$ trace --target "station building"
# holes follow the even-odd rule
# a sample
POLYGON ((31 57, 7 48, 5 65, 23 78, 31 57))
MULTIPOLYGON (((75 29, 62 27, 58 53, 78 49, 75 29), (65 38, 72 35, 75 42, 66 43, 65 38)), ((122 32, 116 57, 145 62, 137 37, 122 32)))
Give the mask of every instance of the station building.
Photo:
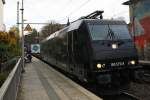
POLYGON ((123 3, 125 5, 129 5, 130 21, 129 27, 130 33, 131 33, 138 48, 139 48, 143 55, 150 55, 150 4, 150 0, 130 0, 123 3), (146 52, 149 52, 148 54, 144 53, 146 52))
POLYGON ((5 30, 5 26, 3 20, 3 7, 5 3, 5 0, 0 0, 0 31, 4 31, 5 30))
POLYGON ((129 5, 130 13, 130 32, 131 32, 134 37, 135 35, 135 42, 141 47, 143 47, 145 43, 150 42, 150 0, 132 0, 128 1, 123 4, 128 5, 129 5))

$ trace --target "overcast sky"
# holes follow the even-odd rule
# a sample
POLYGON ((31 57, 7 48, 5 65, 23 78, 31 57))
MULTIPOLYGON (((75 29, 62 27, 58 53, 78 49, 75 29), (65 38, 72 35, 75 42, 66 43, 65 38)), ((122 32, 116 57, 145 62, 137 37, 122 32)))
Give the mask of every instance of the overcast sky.
MULTIPOLYGON (((72 21, 80 17, 88 14, 96 10, 104 10, 104 14, 103 14, 105 19, 116 18, 124 18, 124 19, 128 24, 129 20, 128 6, 125 6, 121 4, 124 2, 128 0, 24 0, 24 19, 26 19, 28 23, 29 22, 39 22, 37 23, 45 22, 51 22, 49 21, 54 20, 57 22, 62 23, 66 23, 69 16, 70 21, 72 21)), ((6 3, 4 7, 4 21, 6 25, 7 29, 11 26, 16 24, 17 10, 17 0, 6 0, 6 3)), ((41 26, 42 25, 30 25, 33 27, 38 28, 39 31, 41 26)))

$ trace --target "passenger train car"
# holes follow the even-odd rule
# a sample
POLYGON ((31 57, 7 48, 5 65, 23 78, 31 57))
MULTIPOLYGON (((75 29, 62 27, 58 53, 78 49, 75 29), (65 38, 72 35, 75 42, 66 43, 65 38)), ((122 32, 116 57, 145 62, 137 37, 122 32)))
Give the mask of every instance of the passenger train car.
POLYGON ((81 19, 74 22, 62 29, 52 34, 44 40, 41 43, 41 55, 44 60, 56 66, 60 69, 68 73, 73 75, 79 79, 80 80, 86 82, 93 82, 100 85, 112 85, 117 86, 129 83, 132 76, 136 68, 137 68, 138 60, 137 52, 131 37, 128 30, 126 23, 123 21, 110 20, 94 19, 81 19))

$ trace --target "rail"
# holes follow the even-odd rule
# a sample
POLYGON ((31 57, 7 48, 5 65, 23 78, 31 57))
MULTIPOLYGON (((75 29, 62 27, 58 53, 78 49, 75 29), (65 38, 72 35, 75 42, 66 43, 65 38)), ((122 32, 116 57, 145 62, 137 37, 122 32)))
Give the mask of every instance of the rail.
POLYGON ((134 95, 127 92, 124 92, 121 94, 127 97, 132 99, 133 100, 140 100, 140 98, 134 95))
POLYGON ((16 100, 18 88, 20 80, 22 69, 22 64, 21 66, 22 62, 21 64, 21 58, 20 58, 11 72, 4 83, 0 89, 0 100, 16 100))

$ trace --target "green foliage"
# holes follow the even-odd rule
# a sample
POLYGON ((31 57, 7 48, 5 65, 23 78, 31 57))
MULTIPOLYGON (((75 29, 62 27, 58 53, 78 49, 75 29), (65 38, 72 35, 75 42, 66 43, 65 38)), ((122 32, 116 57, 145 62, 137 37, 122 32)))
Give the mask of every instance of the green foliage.
POLYGON ((11 71, 15 64, 15 61, 11 61, 13 57, 14 59, 15 57, 20 55, 21 53, 21 51, 19 43, 19 36, 18 29, 14 26, 11 28, 10 29, 8 33, 6 32, 0 32, 0 69, 1 67, 0 72, 1 70, 0 75, 0 87, 6 79, 10 71, 11 71), (5 66, 9 65, 8 66, 8 67, 5 66), (5 70, 3 69, 6 68, 5 70))
POLYGON ((0 87, 2 85, 8 76, 11 71, 14 67, 16 63, 17 57, 15 60, 14 58, 0 65, 1 67, 1 68, 0 72, 1 70, 0 75, 0 87))
POLYGON ((20 55, 21 53, 21 52, 18 40, 16 37, 14 32, 12 31, 8 32, 10 33, 4 32, 0 32, 0 63, 2 63, 8 61, 8 60, 20 55))
POLYGON ((2 86, 2 85, 6 79, 8 75, 8 72, 3 72, 5 73, 0 73, 0 86, 2 86))
POLYGON ((41 39, 44 39, 45 38, 51 34, 61 29, 62 27, 63 29, 63 25, 53 22, 50 22, 52 23, 47 25, 43 27, 42 28, 42 29, 40 33, 41 39))
POLYGON ((37 30, 35 29, 34 28, 31 34, 31 37, 36 37, 38 34, 37 30))
POLYGON ((38 37, 39 34, 37 30, 35 29, 33 29, 31 33, 25 36, 25 43, 29 44, 36 43, 38 42, 39 36, 38 37))
POLYGON ((43 27, 40 33, 35 29, 32 30, 31 34, 26 35, 25 38, 25 43, 30 45, 31 44, 35 43, 39 43, 39 41, 45 38, 56 31, 61 29, 63 26, 63 25, 56 23, 52 23, 50 24, 49 24, 43 27))
POLYGON ((4 44, 6 43, 0 42, 0 62, 4 62, 7 61, 9 53, 8 50, 9 52, 9 45, 4 44))

